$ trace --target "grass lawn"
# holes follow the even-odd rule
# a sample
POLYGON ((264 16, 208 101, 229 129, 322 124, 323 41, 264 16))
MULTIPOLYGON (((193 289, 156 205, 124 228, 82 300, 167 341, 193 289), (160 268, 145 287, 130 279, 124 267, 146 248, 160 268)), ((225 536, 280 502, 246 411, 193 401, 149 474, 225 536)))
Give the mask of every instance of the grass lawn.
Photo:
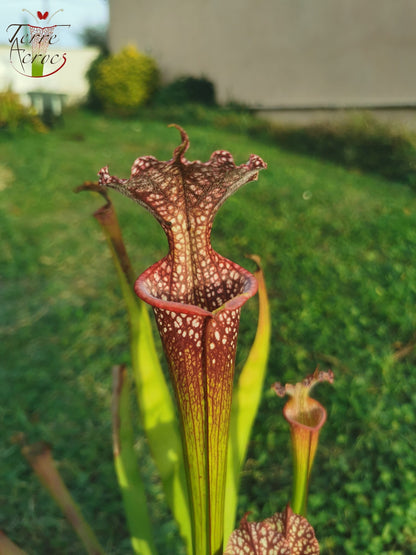
MULTIPOLYGON (((222 254, 252 270, 245 253, 262 255, 273 315, 272 350, 264 397, 256 423, 242 482, 240 516, 248 509, 256 520, 283 509, 291 493, 291 462, 288 427, 280 413, 284 403, 268 389, 276 381, 298 381, 318 366, 335 370, 335 385, 319 385, 314 395, 328 408, 328 421, 323 430, 311 483, 308 515, 325 554, 416 554, 416 382, 414 345, 416 328, 416 194, 408 186, 355 172, 310 157, 291 154, 270 143, 213 125, 185 125, 192 144, 187 158, 206 160, 214 149, 230 149, 237 163, 245 162, 251 152, 261 155, 270 168, 260 174, 259 181, 245 186, 221 208, 214 225, 213 245, 222 254)), ((123 120, 74 111, 65 115, 62 125, 47 134, 0 132, 0 406, 0 528, 32 555, 76 555, 83 550, 58 510, 31 473, 14 439, 22 431, 30 444, 41 439, 51 443, 62 475, 109 554, 122 555, 131 552, 112 464, 111 441, 111 366, 129 360, 126 316, 111 259, 92 212, 102 204, 98 197, 84 193, 75 196, 73 189, 86 180, 95 180, 97 171, 108 163, 111 174, 126 177, 136 156, 150 154, 166 161, 180 141, 178 132, 165 126, 171 121, 123 120)), ((157 223, 142 208, 114 193, 113 198, 137 274, 166 254, 166 240, 157 223)), ((138 434, 137 451, 146 480, 161 555, 182 553, 143 439, 138 434)), ((255 329, 256 300, 243 309, 237 372, 247 354, 255 329)))

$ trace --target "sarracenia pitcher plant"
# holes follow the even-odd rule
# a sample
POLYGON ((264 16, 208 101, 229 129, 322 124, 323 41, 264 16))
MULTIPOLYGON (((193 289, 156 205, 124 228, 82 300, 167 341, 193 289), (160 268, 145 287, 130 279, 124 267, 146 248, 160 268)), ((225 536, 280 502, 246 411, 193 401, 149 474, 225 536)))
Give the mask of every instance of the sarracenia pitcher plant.
MULTIPOLYGON (((234 366, 241 306, 257 292, 257 281, 252 274, 214 251, 209 240, 215 214, 226 198, 244 184, 257 178, 258 172, 267 166, 258 156, 252 155, 248 163, 237 167, 227 151, 215 151, 207 163, 186 161, 184 154, 190 144, 186 134, 179 126, 182 142, 169 162, 161 162, 150 156, 141 157, 134 162, 129 180, 109 176, 107 168, 101 169, 99 185, 115 189, 147 208, 159 222, 167 235, 169 252, 163 259, 152 266, 136 280, 135 289, 138 296, 152 307, 168 362, 179 413, 191 514, 193 552, 199 555, 222 553, 224 540, 224 509, 226 485, 227 451, 233 388, 234 366)), ((236 507, 231 507, 233 517, 236 507)))
POLYGON ((283 414, 290 426, 293 457, 293 469, 294 473, 293 484, 292 507, 296 513, 306 516, 308 488, 313 463, 318 445, 319 435, 327 417, 326 409, 316 400, 310 397, 311 390, 319 383, 326 382, 333 383, 334 375, 332 371, 325 372, 316 369, 314 373, 295 385, 289 384, 282 386, 278 381, 272 386, 277 395, 281 397, 288 395, 290 399, 283 408, 283 414))
MULTIPOLYGON (((291 427, 295 475, 292 505, 261 522, 249 522, 246 514, 234 532, 240 472, 246 455, 250 433, 260 402, 269 351, 270 317, 266 289, 258 257, 250 256, 259 265, 254 275, 214 251, 209 240, 215 214, 226 198, 247 182, 254 180, 266 165, 258 156, 251 155, 248 163, 236 166, 228 151, 215 151, 207 163, 186 161, 184 155, 190 144, 186 133, 178 126, 182 140, 170 161, 162 162, 151 156, 140 157, 133 163, 130 179, 111 177, 106 166, 99 173, 100 183, 86 182, 77 189, 100 193, 107 201, 94 215, 104 232, 118 273, 130 323, 131 365, 141 422, 164 489, 165 497, 175 519, 189 555, 229 555, 310 555, 319 553, 319 546, 312 528, 305 518, 308 484, 319 433, 326 417, 325 409, 309 396, 310 389, 320 381, 333 381, 333 372, 317 372, 295 386, 275 384, 276 394, 291 396, 283 411, 291 427), (114 208, 108 195, 108 188, 116 189, 145 207, 156 217, 167 235, 169 253, 137 278, 128 256, 114 208), (234 366, 241 307, 259 290, 259 315, 256 335, 248 357, 234 385, 234 366), (168 363, 176 401, 176 410, 154 345, 147 305, 152 307, 168 363)), ((130 407, 130 377, 125 366, 115 366, 113 372, 113 449, 116 474, 121 491, 133 548, 135 555, 156 555, 156 542, 147 508, 146 491, 134 450, 134 431, 130 407)), ((104 553, 62 481, 49 452, 33 447, 23 449, 30 463, 77 532, 89 554, 104 553)), ((16 553, 13 542, 0 533, 0 552, 16 553)))

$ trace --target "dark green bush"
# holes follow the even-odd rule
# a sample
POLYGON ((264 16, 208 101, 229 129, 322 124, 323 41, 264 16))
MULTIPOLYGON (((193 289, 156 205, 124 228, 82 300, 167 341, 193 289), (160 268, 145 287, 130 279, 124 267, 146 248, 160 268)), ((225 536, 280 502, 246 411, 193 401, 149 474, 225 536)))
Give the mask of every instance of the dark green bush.
POLYGON ((277 143, 283 147, 298 152, 335 162, 346 167, 380 175, 387 179, 399 181, 416 187, 416 144, 414 138, 404 131, 382 123, 370 115, 364 114, 341 123, 327 124, 318 124, 300 127, 290 126, 274 126, 272 133, 277 143))
POLYGON ((85 46, 89 46, 98 47, 102 54, 109 55, 108 38, 108 28, 104 25, 99 26, 95 26, 87 27, 83 29, 79 36, 82 42, 85 46))
POLYGON ((108 54, 103 52, 99 52, 101 53, 94 59, 89 68, 86 74, 87 79, 89 84, 89 88, 88 92, 87 103, 88 107, 97 110, 103 110, 103 103, 101 99, 98 95, 96 89, 96 84, 98 76, 98 69, 103 61, 108 58, 108 54))
POLYGON ((189 76, 183 76, 166 85, 160 89, 155 96, 154 103, 161 106, 192 104, 193 103, 211 106, 216 105, 215 96, 215 89, 213 83, 209 80, 203 77, 198 78, 189 76))

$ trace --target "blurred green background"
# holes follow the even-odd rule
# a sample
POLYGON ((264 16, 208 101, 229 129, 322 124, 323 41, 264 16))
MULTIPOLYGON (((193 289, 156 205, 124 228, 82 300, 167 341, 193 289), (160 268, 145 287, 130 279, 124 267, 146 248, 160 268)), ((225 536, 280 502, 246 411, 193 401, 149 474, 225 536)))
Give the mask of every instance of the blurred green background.
MULTIPOLYGON (((114 364, 129 361, 127 321, 117 279, 107 247, 92 213, 102 202, 92 194, 73 195, 74 188, 86 180, 95 180, 98 169, 108 164, 112 175, 127 177, 135 157, 150 154, 167 161, 180 141, 177 131, 166 127, 173 121, 185 127, 192 143, 187 158, 205 160, 218 148, 230 150, 239 165, 253 153, 260 155, 269 165, 256 182, 247 185, 221 207, 213 228, 213 245, 220 253, 252 270, 246 253, 258 253, 262 259, 271 302, 273 322, 271 356, 262 405, 257 419, 242 480, 239 519, 247 509, 256 520, 283 509, 291 495, 291 459, 288 426, 280 413, 284 403, 269 390, 274 381, 298 381, 318 366, 335 371, 335 384, 319 386, 314 394, 328 409, 328 420, 322 432, 310 489, 309 514, 324 554, 416 554, 416 375, 415 371, 416 316, 416 202, 413 177, 415 154, 413 136, 394 133, 361 117, 343 126, 318 128, 299 131, 274 127, 244 112, 187 106, 180 109, 148 110, 128 118, 77 109, 68 110, 54 128, 41 133, 27 127, 0 128, 0 429, 0 528, 32 555, 81 553, 83 549, 58 510, 32 474, 15 439, 22 432, 30 443, 42 439, 51 443, 60 471, 108 553, 119 555, 131 552, 112 463, 111 440, 111 369, 114 364), (327 145, 339 140, 335 157, 327 145), (376 159, 370 168, 363 162, 376 159), (394 173, 400 161, 403 171, 394 173)), ((166 254, 167 242, 157 223, 141 207, 113 193, 129 253, 138 274, 166 254)), ((147 481, 150 507, 160 554, 182 554, 178 535, 163 502, 162 491, 138 427, 137 444, 139 463, 147 481)), ((251 300, 242 316, 237 371, 241 368, 255 331, 256 300, 251 300)))

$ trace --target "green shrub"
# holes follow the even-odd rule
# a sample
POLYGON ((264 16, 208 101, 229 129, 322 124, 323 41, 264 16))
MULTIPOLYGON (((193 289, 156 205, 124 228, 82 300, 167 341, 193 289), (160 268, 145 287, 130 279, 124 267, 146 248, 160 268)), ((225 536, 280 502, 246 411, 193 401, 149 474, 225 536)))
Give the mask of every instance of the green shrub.
POLYGON ((274 138, 278 145, 294 151, 332 161, 350 169, 355 169, 380 175, 384 178, 402 182, 412 186, 416 186, 416 147, 415 138, 405 131, 380 122, 369 114, 362 114, 340 123, 324 124, 315 124, 303 127, 275 126, 272 132, 274 138))
POLYGON ((101 54, 109 55, 108 38, 108 29, 106 25, 101 25, 97 26, 95 25, 93 26, 89 26, 83 29, 79 35, 82 41, 85 46, 89 46, 98 47, 101 54))
POLYGON ((198 78, 189 76, 185 76, 177 79, 163 87, 159 90, 155 97, 155 105, 182 105, 192 103, 202 104, 213 107, 216 103, 215 98, 215 89, 213 83, 204 77, 198 78))
POLYGON ((98 58, 92 65, 88 75, 90 82, 90 101, 110 112, 125 114, 132 114, 141 106, 148 102, 157 87, 159 74, 155 61, 150 57, 138 52, 134 46, 128 46, 117 54, 98 58))
POLYGON ((97 110, 103 110, 103 103, 101 98, 97 92, 96 84, 98 77, 98 72, 101 65, 109 57, 107 53, 101 52, 92 62, 86 74, 87 79, 89 84, 87 103, 88 107, 97 110))
POLYGON ((30 127, 41 132, 45 131, 45 128, 41 121, 37 116, 33 108, 24 106, 21 102, 18 95, 10 90, 4 92, 0 92, 0 129, 7 129, 13 131, 21 127, 30 127))

